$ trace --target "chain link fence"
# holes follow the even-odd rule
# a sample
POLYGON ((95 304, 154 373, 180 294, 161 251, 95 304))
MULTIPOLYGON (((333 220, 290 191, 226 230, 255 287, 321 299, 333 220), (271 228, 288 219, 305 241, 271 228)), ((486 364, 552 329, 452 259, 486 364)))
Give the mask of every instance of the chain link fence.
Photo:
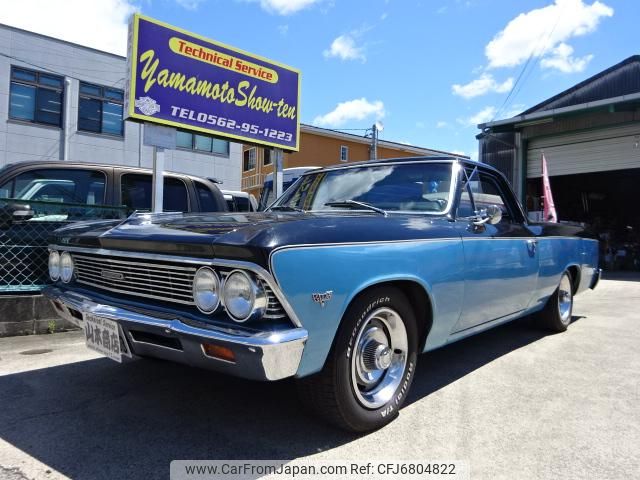
POLYGON ((48 239, 52 232, 56 229, 74 222, 86 220, 111 219, 116 220, 126 218, 128 212, 126 207, 120 207, 40 201, 30 201, 0 198, 0 293, 37 292, 49 282, 48 269, 48 239))

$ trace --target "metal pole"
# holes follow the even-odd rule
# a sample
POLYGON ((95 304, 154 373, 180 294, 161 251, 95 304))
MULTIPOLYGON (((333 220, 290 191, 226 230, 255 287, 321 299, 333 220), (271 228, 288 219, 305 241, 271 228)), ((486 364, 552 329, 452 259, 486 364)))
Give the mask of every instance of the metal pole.
POLYGON ((160 147, 154 147, 153 164, 152 189, 152 213, 159 213, 163 211, 163 190, 164 152, 164 148, 160 147))
POLYGON ((373 154, 374 158, 372 159, 377 160, 378 158, 378 154, 377 150, 378 146, 378 129, 377 124, 374 123, 373 128, 373 133, 374 143, 373 154))
POLYGON ((283 192, 283 150, 278 148, 273 149, 275 169, 274 174, 274 188, 275 198, 279 198, 283 192))
POLYGON ((377 156, 378 136, 378 128, 376 124, 374 123, 371 129, 371 139, 370 156, 370 160, 377 160, 377 156))
POLYGON ((65 77, 64 83, 65 87, 64 96, 65 107, 64 116, 63 147, 63 160, 68 162, 69 158, 69 142, 71 130, 71 109, 72 103, 71 84, 71 80, 69 77, 65 77))

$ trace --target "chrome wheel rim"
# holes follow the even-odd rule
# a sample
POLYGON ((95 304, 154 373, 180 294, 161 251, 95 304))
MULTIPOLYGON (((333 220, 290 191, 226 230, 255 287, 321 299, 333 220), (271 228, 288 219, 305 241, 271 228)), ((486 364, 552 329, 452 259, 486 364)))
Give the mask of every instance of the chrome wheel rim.
POLYGON ((407 361, 408 343, 406 328, 399 314, 390 308, 381 308, 374 311, 364 320, 354 343, 354 351, 351 357, 351 369, 352 389, 358 401, 366 408, 375 409, 380 407, 390 401, 402 380, 407 361))
POLYGON ((568 323, 571 317, 572 303, 572 292, 571 283, 568 275, 564 274, 561 280, 558 291, 558 310, 561 320, 564 324, 568 323))

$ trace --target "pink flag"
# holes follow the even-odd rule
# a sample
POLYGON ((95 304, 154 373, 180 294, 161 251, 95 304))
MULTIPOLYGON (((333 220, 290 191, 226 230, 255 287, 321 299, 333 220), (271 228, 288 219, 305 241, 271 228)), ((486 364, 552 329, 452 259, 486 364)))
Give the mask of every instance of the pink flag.
POLYGON ((542 157, 542 167, 543 189, 543 199, 544 203, 543 214, 543 220, 547 222, 558 222, 557 214, 551 190, 546 160, 543 152, 542 157))

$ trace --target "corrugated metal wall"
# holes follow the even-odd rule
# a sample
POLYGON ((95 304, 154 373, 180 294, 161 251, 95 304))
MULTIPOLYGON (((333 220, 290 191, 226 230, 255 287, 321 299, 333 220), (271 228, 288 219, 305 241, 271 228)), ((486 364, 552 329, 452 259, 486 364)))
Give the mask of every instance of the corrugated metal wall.
POLYGON ((569 134, 533 139, 529 141, 527 153, 527 178, 541 177, 541 156, 544 151, 550 175, 563 175, 634 168, 640 168, 640 122, 628 125, 612 128, 592 130, 569 134))
POLYGON ((515 132, 508 132, 506 133, 496 133, 484 136, 479 142, 479 158, 481 162, 486 163, 494 167, 503 173, 511 183, 514 181, 515 156, 515 132))

